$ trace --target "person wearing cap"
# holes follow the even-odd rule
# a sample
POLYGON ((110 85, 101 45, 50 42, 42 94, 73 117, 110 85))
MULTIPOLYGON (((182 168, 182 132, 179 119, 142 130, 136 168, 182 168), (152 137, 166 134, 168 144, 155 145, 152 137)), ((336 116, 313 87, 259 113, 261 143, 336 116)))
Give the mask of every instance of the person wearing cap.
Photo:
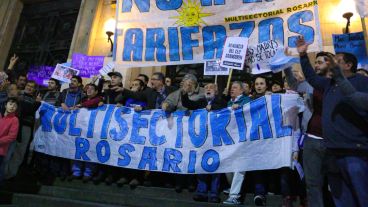
MULTIPOLYGON (((123 82, 122 84, 123 77, 121 73, 116 71, 108 72, 108 76, 112 79, 111 80, 110 84, 106 90, 105 88, 103 95, 103 99, 99 104, 100 106, 104 104, 118 104, 117 100, 120 93, 117 89, 122 88, 123 86, 123 82)), ((110 185, 117 182, 122 182, 126 180, 124 177, 120 177, 121 171, 120 173, 120 169, 116 167, 100 165, 96 167, 97 171, 96 175, 92 179, 95 184, 97 184, 103 181, 108 185, 110 185)))

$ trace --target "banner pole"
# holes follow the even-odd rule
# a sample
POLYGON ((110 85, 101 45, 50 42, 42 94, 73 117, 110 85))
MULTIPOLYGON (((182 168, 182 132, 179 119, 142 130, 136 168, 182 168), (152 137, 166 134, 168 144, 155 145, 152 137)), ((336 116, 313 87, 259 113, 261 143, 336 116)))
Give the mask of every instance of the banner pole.
POLYGON ((229 91, 229 88, 232 76, 233 69, 231 67, 229 74, 227 83, 226 87, 229 91))
POLYGON ((365 43, 366 47, 366 52, 368 56, 368 45, 367 47, 368 43, 368 33, 365 20, 365 17, 361 17, 361 21, 364 35, 364 39, 366 44, 365 43))
POLYGON ((219 76, 215 75, 215 83, 217 86, 217 81, 218 77, 219 76))

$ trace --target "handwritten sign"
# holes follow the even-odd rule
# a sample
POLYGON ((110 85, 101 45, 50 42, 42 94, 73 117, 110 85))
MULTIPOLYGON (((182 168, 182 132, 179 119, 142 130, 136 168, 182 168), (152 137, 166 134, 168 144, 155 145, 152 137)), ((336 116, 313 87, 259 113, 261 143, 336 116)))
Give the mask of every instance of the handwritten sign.
POLYGON ((77 70, 73 68, 66 66, 65 66, 61 64, 57 64, 54 71, 53 72, 51 77, 58 80, 63 82, 70 83, 71 80, 74 75, 79 75, 79 70, 77 70))
POLYGON ((243 70, 246 55, 247 51, 248 41, 250 39, 243 37, 227 37, 225 42, 224 47, 223 53, 221 59, 220 66, 225 67, 232 68, 238 70, 243 70))
POLYGON ((366 44, 364 40, 364 36, 363 32, 357 32, 359 33, 339 34, 333 34, 333 40, 334 48, 336 53, 341 52, 346 52, 354 54, 357 58, 358 60, 358 64, 363 68, 367 68, 368 70, 368 57, 366 51, 366 44))
POLYGON ((210 61, 206 61, 204 65, 204 75, 228 75, 229 73, 229 68, 223 67, 220 66, 220 60, 208 60, 210 61))
POLYGON ((100 69, 99 72, 100 75, 106 75, 110 72, 115 68, 115 64, 114 62, 110 62, 104 66, 102 66, 104 67, 100 69))
POLYGON ((271 71, 270 66, 270 61, 272 57, 274 57, 278 49, 279 44, 278 42, 273 40, 269 40, 258 44, 256 45, 249 45, 248 48, 246 59, 246 66, 247 70, 253 74, 257 74, 266 73, 271 71))
POLYGON ((88 56, 83 54, 75 53, 72 57, 72 63, 71 67, 79 70, 80 72, 79 76, 87 78, 94 76, 99 74, 99 70, 103 67, 104 60, 104 56, 88 56))
POLYGON ((31 66, 28 71, 28 79, 31 80, 35 81, 38 85, 46 86, 48 85, 48 81, 52 75, 55 68, 56 67, 48 66, 31 66))

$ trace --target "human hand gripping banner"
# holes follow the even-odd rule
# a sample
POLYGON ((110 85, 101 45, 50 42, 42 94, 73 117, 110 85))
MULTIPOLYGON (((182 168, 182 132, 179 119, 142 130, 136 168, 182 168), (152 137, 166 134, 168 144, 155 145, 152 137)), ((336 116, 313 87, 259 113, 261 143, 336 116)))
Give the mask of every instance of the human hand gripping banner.
POLYGON ((136 113, 132 108, 120 107, 113 105, 105 105, 92 110, 83 109, 71 111, 65 111, 43 102, 38 111, 42 125, 36 130, 34 145, 36 151, 55 156, 78 160, 134 169, 186 174, 201 173, 219 173, 269 169, 274 169, 291 165, 292 144, 293 134, 297 131, 296 124, 298 108, 297 95, 277 95, 265 96, 253 101, 241 108, 235 111, 229 108, 214 112, 208 112, 204 109, 192 112, 188 117, 184 111, 167 114, 161 110, 149 110, 136 113))
POLYGON ((118 0, 117 7, 117 23, 115 56, 118 65, 129 67, 137 67, 202 63, 207 60, 220 59, 226 37, 237 36, 249 38, 249 46, 253 46, 266 41, 273 40, 295 52, 297 36, 303 35, 310 45, 309 52, 321 51, 321 41, 316 0, 270 0, 266 1, 244 0, 166 0, 118 0))

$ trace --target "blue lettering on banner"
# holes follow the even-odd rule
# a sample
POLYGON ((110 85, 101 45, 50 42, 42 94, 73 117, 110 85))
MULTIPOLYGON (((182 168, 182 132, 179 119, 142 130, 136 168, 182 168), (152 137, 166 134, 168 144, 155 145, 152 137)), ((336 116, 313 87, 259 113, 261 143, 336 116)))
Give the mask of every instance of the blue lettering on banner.
MULTIPOLYGON (((149 12, 150 8, 150 0, 134 0, 135 3, 137 7, 141 13, 144 12, 149 12)), ((131 11, 133 4, 132 0, 124 0, 122 3, 122 12, 131 12, 131 11)))
POLYGON ((250 36, 254 30, 255 26, 255 22, 253 21, 247 21, 249 22, 232 23, 229 26, 231 31, 232 30, 236 30, 241 29, 241 31, 239 35, 239 37, 250 37, 250 36))
POLYGON ((266 19, 261 21, 258 26, 259 32, 259 42, 263 42, 271 40, 271 39, 277 41, 282 44, 284 44, 284 36, 283 19, 279 17, 275 17, 275 18, 266 19), (271 36, 271 27, 272 29, 272 39, 271 36))
POLYGON ((183 111, 177 111, 173 113, 173 117, 177 117, 177 133, 175 147, 178 148, 182 148, 183 146, 183 118, 185 114, 185 112, 183 111))
POLYGON ((236 109, 234 113, 238 129, 239 137, 239 142, 245 142, 246 140, 247 127, 246 124, 243 111, 243 107, 236 109))
POLYGON ((188 169, 188 173, 195 173, 196 157, 196 151, 192 150, 189 153, 189 158, 188 169))
POLYGON ((177 173, 181 172, 181 170, 178 166, 178 164, 180 164, 182 160, 182 154, 179 150, 168 148, 166 148, 164 152, 164 159, 162 171, 166 172, 170 172, 170 168, 172 171, 173 172, 177 173))
POLYGON ((141 115, 150 115, 151 111, 140 111, 142 112, 134 113, 133 117, 133 121, 131 133, 130 143, 144 145, 146 140, 146 137, 141 135, 139 135, 139 130, 142 128, 148 128, 148 119, 146 118, 142 118, 141 115))
POLYGON ((133 61, 142 61, 143 45, 143 32, 141 29, 137 28, 127 29, 124 40, 123 60, 124 61, 131 61, 131 56, 133 53, 133 61))
POLYGON ((115 109, 115 105, 108 105, 107 110, 105 113, 105 116, 102 124, 101 131, 100 139, 107 139, 108 134, 108 130, 110 123, 112 115, 115 109))
POLYGON ((114 114, 115 119, 119 125, 120 131, 116 131, 118 130, 115 128, 110 129, 109 134, 111 138, 115 141, 121 141, 125 138, 128 133, 129 127, 127 121, 121 116, 124 114, 129 114, 131 113, 131 109, 127 107, 121 107, 117 109, 114 114))
POLYGON ((69 135, 72 136, 81 136, 82 130, 81 128, 77 128, 75 127, 76 123, 77 116, 79 112, 79 110, 73 110, 71 116, 70 115, 69 128, 69 135))
POLYGON ((51 132, 52 130, 52 125, 51 121, 53 116, 55 112, 55 108, 51 107, 47 107, 49 106, 45 104, 42 104, 40 110, 39 108, 40 113, 42 129, 43 132, 51 132))
POLYGON ((179 49, 179 45, 178 28, 176 27, 169 27, 168 30, 169 49, 169 53, 170 61, 179 61, 180 59, 179 49))
POLYGON ((54 118, 53 123, 55 131, 59 134, 64 134, 67 126, 67 117, 69 116, 70 112, 68 113, 63 112, 65 111, 59 110, 56 114, 54 118))
POLYGON ((129 144, 124 144, 119 147, 119 153, 122 157, 122 159, 120 158, 118 158, 118 166, 120 166, 124 167, 129 165, 131 161, 131 155, 130 157, 129 153, 135 151, 135 149, 133 145, 129 144))
POLYGON ((264 96, 250 102, 250 108, 252 123, 252 125, 250 133, 250 140, 252 141, 261 139, 260 138, 260 134, 259 127, 261 127, 264 139, 272 138, 273 137, 269 120, 268 116, 266 100, 264 96))
POLYGON ((290 31, 299 34, 298 36, 293 36, 288 38, 288 46, 291 47, 296 47, 296 42, 299 35, 304 36, 305 41, 309 44, 312 44, 314 41, 314 37, 315 33, 313 28, 309 26, 301 24, 301 23, 305 23, 311 21, 313 21, 314 17, 312 12, 310 11, 300 11, 290 16, 288 20, 288 26, 290 31))
POLYGON ((166 60, 166 48, 164 44, 165 44, 165 36, 164 29, 162 28, 149 28, 147 29, 146 40, 146 45, 145 60, 148 61, 155 61, 154 55, 156 50, 156 60, 160 62, 165 62, 166 60))
POLYGON ((79 137, 78 136, 75 140, 75 150, 76 148, 75 155, 75 159, 79 160, 90 161, 90 159, 86 154, 88 151, 90 147, 89 141, 87 139, 79 137))
POLYGON ((160 118, 165 118, 166 116, 165 112, 161 110, 154 112, 151 118, 150 123, 149 133, 150 137, 150 143, 154 146, 156 146, 164 144, 166 141, 166 139, 164 135, 160 136, 159 137, 156 133, 156 128, 157 122, 158 122, 160 118))
POLYGON ((281 96, 279 95, 272 95, 271 97, 272 109, 273 117, 275 125, 276 134, 277 138, 288 136, 291 136, 292 134, 292 127, 290 126, 283 126, 283 119, 281 105, 281 96))
POLYGON ((111 155, 109 142, 106 141, 106 140, 102 140, 98 142, 96 146, 96 152, 97 158, 100 163, 104 163, 108 161, 110 158, 110 153, 111 155))
POLYGON ((146 169, 146 165, 148 165, 148 170, 152 171, 157 170, 157 158, 156 154, 157 148, 155 147, 144 147, 143 150, 140 162, 138 168, 142 170, 146 169))
POLYGON ((87 133, 87 138, 93 138, 93 134, 95 125, 96 118, 100 107, 97 108, 92 110, 89 111, 91 111, 89 120, 88 124, 87 133))
POLYGON ((182 41, 182 48, 183 60, 193 60, 193 52, 192 48, 194 47, 198 47, 199 46, 199 42, 198 40, 194 40, 192 39, 192 35, 193 33, 197 33, 199 32, 199 28, 198 26, 196 27, 181 27, 180 29, 182 41))
POLYGON ((164 11, 169 10, 175 10, 180 8, 182 4, 182 0, 156 0, 156 4, 159 9, 164 11))
POLYGON ((222 141, 223 141, 225 145, 230 145, 234 144, 234 142, 229 134, 226 129, 230 121, 231 110, 227 109, 227 108, 220 111, 210 113, 210 122, 212 134, 213 142, 213 146, 222 146, 222 141))
POLYGON ((212 2, 214 1, 214 5, 225 5, 225 0, 201 0, 201 5, 204 6, 212 6, 212 2))
POLYGON ((220 158, 219 153, 214 150, 210 149, 212 150, 207 150, 203 155, 201 165, 204 171, 205 170, 207 172, 214 172, 217 170, 220 165, 220 158), (211 158, 211 164, 208 163, 208 162, 211 158))
POLYGON ((226 30, 224 26, 220 25, 217 25, 213 26, 208 26, 204 27, 202 31, 203 35, 204 58, 205 59, 210 59, 221 58, 224 42, 225 44, 226 34, 226 30), (215 53, 216 51, 216 55, 215 57, 215 53))
POLYGON ((189 118, 188 123, 189 121, 188 125, 189 131, 188 131, 192 144, 197 148, 201 147, 205 142, 207 138, 207 118, 208 114, 207 110, 201 109, 203 110, 199 110, 193 111, 193 112, 189 118), (196 130, 196 126, 195 121, 198 116, 199 118, 199 132, 197 135, 196 130))

